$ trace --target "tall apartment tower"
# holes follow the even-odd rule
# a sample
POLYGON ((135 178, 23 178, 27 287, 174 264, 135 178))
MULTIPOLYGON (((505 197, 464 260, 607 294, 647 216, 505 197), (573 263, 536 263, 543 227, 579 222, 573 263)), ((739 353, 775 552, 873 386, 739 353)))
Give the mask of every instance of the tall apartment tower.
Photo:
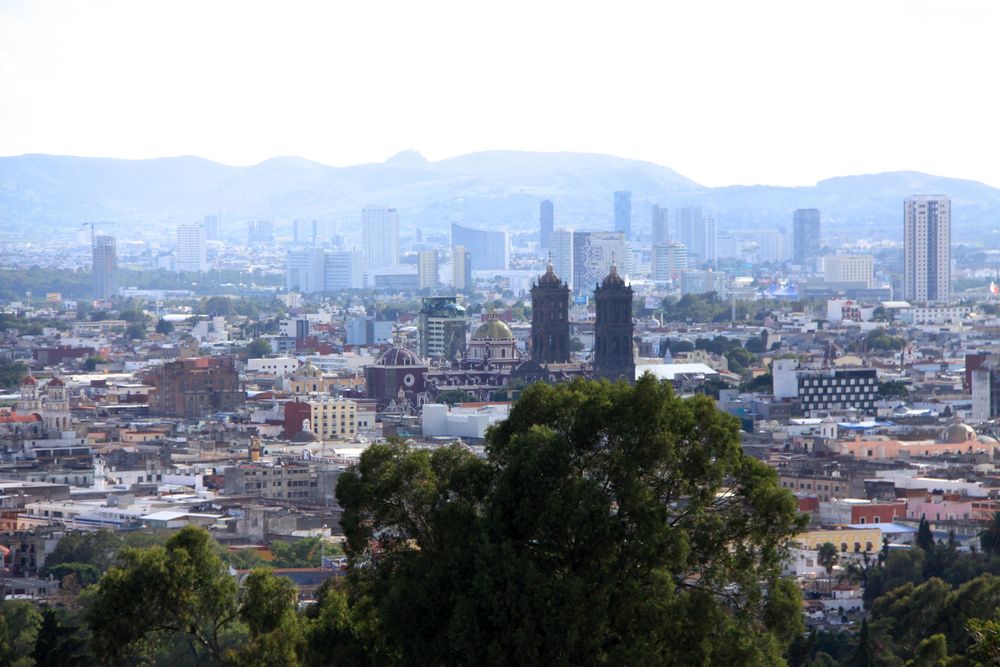
POLYGON ((204 227, 200 224, 178 225, 177 232, 176 259, 176 271, 181 272, 204 272, 208 270, 207 253, 204 227))
POLYGON ((368 206, 362 210, 362 229, 365 266, 366 270, 374 270, 399 266, 399 214, 395 208, 368 206))
POLYGON ((572 289, 574 284, 574 231, 564 229, 555 229, 550 238, 550 259, 555 273, 572 289))
POLYGON ((253 246, 272 245, 274 242, 274 225, 273 221, 267 220, 257 220, 255 221, 249 221, 247 226, 248 232, 248 245, 253 246))
POLYGON ((205 232, 205 236, 206 240, 220 240, 219 229, 219 215, 204 215, 203 225, 205 232))
POLYGON ((651 231, 653 244, 667 242, 669 239, 668 209, 657 204, 652 205, 651 231))
POLYGON ((696 262, 711 261, 717 258, 716 246, 717 234, 715 219, 703 217, 701 208, 695 207, 687 207, 676 210, 676 225, 680 243, 684 245, 692 259, 696 262))
POLYGON ((108 235, 98 235, 93 238, 92 253, 92 273, 95 299, 109 299, 117 294, 118 288, 117 258, 115 237, 108 235))
POLYGON ((543 200, 540 204, 540 225, 539 248, 544 251, 549 249, 550 245, 550 237, 554 228, 554 209, 552 201, 548 200, 543 200))
POLYGON ((631 240, 632 197, 630 191, 616 191, 614 194, 615 231, 624 233, 625 240, 631 240))
POLYGON ((306 245, 317 245, 319 238, 319 221, 315 220, 299 219, 293 220, 293 242, 297 244, 306 245))
POLYGON ((797 209, 793 215, 793 261, 800 263, 819 255, 821 247, 821 220, 820 211, 816 209, 797 209))
POLYGON ((432 290, 438 286, 438 256, 434 249, 429 251, 422 251, 418 253, 418 289, 428 289, 432 290))
POLYGON ((457 245, 452 247, 452 285, 456 291, 464 291, 472 288, 473 284, 472 273, 472 259, 471 252, 467 250, 461 245, 457 245))
POLYGON ((531 338, 531 351, 532 359, 539 364, 564 363, 570 361, 569 339, 569 321, 568 312, 570 288, 555 274, 553 264, 549 262, 545 274, 538 279, 531 289, 532 309, 531 338))
POLYGON ((917 302, 950 302, 951 265, 950 256, 951 222, 951 207, 949 198, 944 195, 920 195, 908 197, 904 203, 904 299, 917 302))

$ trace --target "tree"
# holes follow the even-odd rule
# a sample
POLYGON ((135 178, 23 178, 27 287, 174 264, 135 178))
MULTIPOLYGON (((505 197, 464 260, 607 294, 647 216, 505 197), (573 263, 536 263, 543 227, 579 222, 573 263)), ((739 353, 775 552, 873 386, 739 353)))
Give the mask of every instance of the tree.
POLYGON ((817 563, 827 571, 828 587, 832 589, 832 583, 831 579, 834 566, 839 562, 839 554, 835 545, 830 542, 825 542, 818 547, 817 552, 817 563))
POLYGON ((876 663, 873 643, 871 638, 867 619, 863 619, 861 629, 859 635, 859 642, 850 663, 850 667, 875 667, 876 663))
POLYGON ((237 618, 236 583, 229 575, 208 534, 204 529, 189 526, 179 530, 163 547, 127 548, 120 555, 120 565, 111 568, 102 579, 88 611, 87 620, 91 633, 94 653, 110 663, 122 663, 150 656, 170 641, 183 637, 189 640, 198 656, 221 663, 230 647, 225 633, 237 618))
POLYGON ((128 339, 137 340, 143 340, 146 335, 146 329, 145 324, 136 322, 128 325, 125 334, 128 339))
POLYGON ((909 392, 904 382, 896 380, 894 381, 885 381, 878 384, 879 397, 889 399, 894 398, 905 399, 909 397, 909 392))
POLYGON ((16 600, 5 600, 0 605, 0 617, 3 621, 0 625, 0 629, 5 629, 4 637, 0 637, 0 664, 18 667, 30 667, 32 653, 42 622, 42 617, 36 605, 32 602, 16 600))
POLYGON ((228 316, 233 314, 233 301, 227 297, 221 296, 212 296, 206 300, 201 310, 204 314, 213 315, 228 316))
POLYGON ((295 540, 291 542, 275 541, 271 543, 270 548, 275 557, 271 564, 275 567, 283 568, 320 567, 322 556, 329 551, 321 537, 312 537, 295 540))
POLYGON ((87 565, 94 566, 101 574, 111 565, 122 547, 122 539, 106 528, 91 532, 77 531, 67 533, 60 539, 52 553, 46 559, 43 574, 48 575, 57 566, 64 564, 72 564, 75 570, 87 565))
POLYGON ((988 526, 979 532, 978 536, 983 552, 992 555, 1000 555, 1000 512, 994 513, 988 526))
POLYGON ((248 359, 249 358, 261 358, 271 354, 272 350, 270 343, 266 339, 260 338, 256 338, 243 349, 248 359))
POLYGON ((524 391, 508 418, 488 431, 485 460, 459 447, 415 451, 399 443, 373 445, 363 453, 357 470, 343 473, 337 490, 352 567, 347 579, 357 626, 375 662, 394 664, 445 664, 459 655, 472 664, 776 664, 787 636, 796 590, 777 582, 788 539, 804 525, 791 495, 777 485, 775 472, 741 452, 737 419, 717 411, 708 397, 677 398, 669 385, 646 375, 635 385, 580 381, 554 386, 538 383, 524 391))
POLYGON ((175 327, 173 323, 165 319, 162 318, 158 320, 156 325, 155 330, 157 334, 168 335, 174 331, 175 327))
POLYGON ((0 361, 0 386, 7 388, 17 387, 28 373, 28 367, 21 361, 14 361, 4 359, 0 361))
POLYGON ((922 549, 926 554, 930 554, 935 545, 933 536, 929 524, 925 518, 921 518, 918 526, 918 530, 915 541, 916 546, 922 549))
POLYGON ((467 391, 458 389, 450 389, 440 392, 437 396, 437 402, 452 405, 467 402, 471 402, 475 400, 475 397, 468 393, 467 391))

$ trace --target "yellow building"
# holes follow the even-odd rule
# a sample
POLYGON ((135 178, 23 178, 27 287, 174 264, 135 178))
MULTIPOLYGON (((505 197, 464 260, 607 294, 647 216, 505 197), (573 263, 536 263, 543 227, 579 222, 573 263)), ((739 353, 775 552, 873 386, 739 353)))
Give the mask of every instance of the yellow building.
POLYGON ((868 529, 816 530, 798 534, 791 540, 803 548, 815 550, 824 543, 829 542, 833 544, 842 552, 871 552, 878 551, 881 547, 882 537, 881 530, 876 528, 868 529))
POLYGON ((307 401, 310 406, 311 430, 320 440, 353 440, 357 433, 357 404, 354 400, 339 398, 330 398, 328 399, 315 399, 307 401))

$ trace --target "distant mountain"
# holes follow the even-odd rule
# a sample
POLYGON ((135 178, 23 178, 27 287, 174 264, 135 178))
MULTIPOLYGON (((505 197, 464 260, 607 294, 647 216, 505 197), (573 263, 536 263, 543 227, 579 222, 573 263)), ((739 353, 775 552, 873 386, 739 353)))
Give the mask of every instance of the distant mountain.
POLYGON ((898 238, 903 198, 909 194, 941 192, 953 197, 955 233, 957 239, 981 239, 1000 224, 1000 191, 980 183, 907 172, 833 178, 809 187, 736 186, 708 189, 670 169, 652 163, 594 154, 497 151, 477 153, 431 162, 415 151, 405 151, 384 162, 337 168, 295 157, 277 157, 249 167, 231 167, 193 156, 140 160, 34 155, 0 158, 0 238, 46 238, 73 230, 83 221, 115 221, 117 233, 126 237, 161 237, 174 225, 201 219, 206 214, 222 211, 222 228, 235 236, 246 219, 274 219, 280 233, 288 233, 287 223, 295 217, 336 221, 341 234, 355 234, 360 209, 367 204, 385 204, 399 208, 405 229, 445 230, 453 219, 472 225, 528 230, 536 227, 539 201, 548 197, 555 202, 557 226, 602 229, 611 228, 613 191, 624 189, 633 191, 633 229, 649 229, 649 205, 700 206, 717 218, 720 229, 771 229, 789 225, 794 208, 819 207, 830 230, 898 238))

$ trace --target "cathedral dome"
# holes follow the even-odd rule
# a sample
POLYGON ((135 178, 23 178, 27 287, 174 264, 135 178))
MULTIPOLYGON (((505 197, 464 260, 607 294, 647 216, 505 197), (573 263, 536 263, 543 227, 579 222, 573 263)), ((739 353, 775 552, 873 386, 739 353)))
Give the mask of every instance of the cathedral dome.
POLYGON ((554 268, 551 262, 549 262, 545 273, 537 280, 537 285, 541 287, 558 287, 562 285, 562 282, 554 272, 554 268))
POLYGON ((36 385, 37 381, 32 375, 28 375, 22 380, 21 384, 22 386, 27 385, 36 385))
POLYGON ((512 340, 515 338, 513 333, 507 324, 500 320, 496 319, 490 319, 479 326, 473 334, 471 340, 484 340, 488 339, 495 340, 512 340))
POLYGON ((310 362, 307 361, 305 364, 298 369, 297 374, 302 377, 314 378, 318 378, 322 377, 322 371, 310 362))
POLYGON ((404 347, 396 346, 385 351, 375 363, 379 366, 413 366, 422 365, 418 356, 411 351, 404 347))
POLYGON ((604 279, 602 283, 602 287, 625 287, 625 280, 619 275, 616 264, 612 263, 608 274, 604 279))
POLYGON ((54 377, 48 382, 47 386, 60 387, 64 386, 64 382, 58 377, 54 377))
POLYGON ((969 426, 963 423, 954 423, 945 430, 942 438, 944 442, 954 444, 977 440, 977 433, 969 426))

